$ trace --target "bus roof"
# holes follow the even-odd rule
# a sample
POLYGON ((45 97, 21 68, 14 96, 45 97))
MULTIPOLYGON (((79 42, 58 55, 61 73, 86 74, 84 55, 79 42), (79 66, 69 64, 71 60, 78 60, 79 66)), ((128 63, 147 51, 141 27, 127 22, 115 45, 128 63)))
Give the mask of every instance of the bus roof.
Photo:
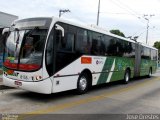
POLYGON ((28 18, 16 20, 15 21, 13 24, 16 23, 23 22, 27 21, 26 22, 29 20, 35 20, 36 21, 40 20, 44 19, 42 20, 47 19, 45 20, 51 19, 55 22, 61 22, 75 26, 86 29, 100 33, 108 35, 114 37, 127 41, 135 43, 135 41, 122 37, 111 33, 106 30, 104 30, 104 29, 97 26, 90 25, 90 26, 81 25, 70 21, 68 20, 63 19, 55 17, 50 18, 52 17, 36 17, 34 18, 28 18))
POLYGON ((135 43, 135 41, 122 37, 111 33, 106 30, 104 30, 104 29, 97 26, 96 27, 92 25, 88 26, 87 25, 85 26, 86 25, 81 25, 70 21, 55 17, 53 17, 53 21, 57 22, 61 22, 75 26, 86 29, 100 33, 108 35, 114 37, 125 40, 126 41, 132 42, 135 43))
POLYGON ((127 41, 134 43, 138 43, 142 45, 143 46, 156 50, 159 50, 157 49, 156 48, 143 43, 137 42, 133 40, 128 39, 124 37, 119 36, 111 33, 103 28, 101 28, 97 26, 91 26, 93 25, 87 26, 78 24, 70 21, 55 17, 53 17, 53 20, 55 20, 55 22, 59 22, 57 21, 61 22, 75 26, 86 29, 97 32, 108 35, 114 37, 127 41))
POLYGON ((140 43, 138 44, 140 44, 145 47, 152 48, 150 49, 159 50, 157 48, 150 46, 146 44, 138 42, 140 43))
POLYGON ((12 25, 15 25, 15 27, 28 28, 35 27, 39 26, 37 27, 49 28, 51 23, 52 19, 51 17, 37 17, 35 18, 29 18, 23 19, 15 20, 12 25))
POLYGON ((30 20, 36 20, 34 21, 39 20, 43 20, 47 19, 45 20, 51 20, 51 18, 53 22, 61 22, 75 26, 86 29, 100 33, 104 34, 117 38, 127 41, 134 43, 138 43, 142 45, 143 46, 153 49, 157 50, 159 50, 155 48, 145 44, 144 43, 136 42, 133 40, 128 39, 124 37, 123 37, 113 34, 106 30, 95 25, 93 26, 94 25, 86 26, 88 25, 84 26, 86 25, 81 25, 77 23, 72 22, 68 20, 63 19, 55 17, 36 17, 34 18, 29 18, 16 20, 14 23, 17 22, 25 21, 30 20))

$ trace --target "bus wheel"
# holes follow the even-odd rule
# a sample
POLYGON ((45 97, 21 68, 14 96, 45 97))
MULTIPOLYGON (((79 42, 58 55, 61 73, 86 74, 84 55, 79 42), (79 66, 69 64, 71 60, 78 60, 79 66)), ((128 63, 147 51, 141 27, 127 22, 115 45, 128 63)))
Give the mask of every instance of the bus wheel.
POLYGON ((130 78, 130 71, 128 70, 127 69, 124 75, 124 83, 127 84, 129 82, 130 78))
POLYGON ((83 94, 87 92, 88 91, 89 83, 89 76, 88 78, 87 74, 83 73, 79 76, 77 84, 77 93, 79 94, 83 94))
POLYGON ((148 75, 149 79, 152 75, 152 69, 150 67, 148 75))

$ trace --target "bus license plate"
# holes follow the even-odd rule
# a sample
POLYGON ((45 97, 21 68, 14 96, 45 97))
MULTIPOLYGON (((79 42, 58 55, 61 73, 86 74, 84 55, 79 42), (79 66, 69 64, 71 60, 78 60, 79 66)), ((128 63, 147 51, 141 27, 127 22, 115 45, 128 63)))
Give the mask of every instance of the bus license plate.
POLYGON ((15 81, 15 85, 20 86, 22 86, 22 82, 18 81, 15 81))

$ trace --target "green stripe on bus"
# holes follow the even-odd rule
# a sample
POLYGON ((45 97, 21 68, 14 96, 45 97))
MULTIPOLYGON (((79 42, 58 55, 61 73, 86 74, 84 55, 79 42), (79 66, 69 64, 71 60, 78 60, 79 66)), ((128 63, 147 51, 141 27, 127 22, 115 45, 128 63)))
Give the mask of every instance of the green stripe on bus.
POLYGON ((135 62, 134 64, 135 59, 133 58, 127 58, 123 57, 125 58, 119 57, 107 57, 107 58, 103 67, 102 72, 103 72, 105 73, 101 73, 97 83, 98 84, 106 83, 107 81, 107 79, 109 79, 108 82, 120 80, 124 78, 125 71, 128 66, 131 70, 131 78, 133 78, 134 72, 133 74, 134 70, 134 66, 135 62), (116 71, 111 75, 111 78, 108 78, 111 70, 112 66, 114 66, 114 70, 112 71, 116 71), (113 63, 115 59, 115 64, 113 64, 113 63))
POLYGON ((109 73, 109 72, 111 69, 112 65, 114 61, 114 58, 110 57, 107 57, 104 65, 102 71, 105 73, 101 73, 97 83, 98 84, 106 83, 109 73))

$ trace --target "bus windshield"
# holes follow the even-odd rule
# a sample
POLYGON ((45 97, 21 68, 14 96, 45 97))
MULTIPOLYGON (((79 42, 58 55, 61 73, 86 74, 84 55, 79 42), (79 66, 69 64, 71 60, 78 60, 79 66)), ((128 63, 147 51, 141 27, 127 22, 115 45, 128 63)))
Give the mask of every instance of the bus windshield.
POLYGON ((4 66, 11 69, 27 71, 38 70, 40 67, 42 63, 42 56, 44 48, 44 45, 47 34, 47 29, 33 29, 29 30, 16 30, 11 32, 7 40, 6 45, 6 55, 5 59, 4 66))

